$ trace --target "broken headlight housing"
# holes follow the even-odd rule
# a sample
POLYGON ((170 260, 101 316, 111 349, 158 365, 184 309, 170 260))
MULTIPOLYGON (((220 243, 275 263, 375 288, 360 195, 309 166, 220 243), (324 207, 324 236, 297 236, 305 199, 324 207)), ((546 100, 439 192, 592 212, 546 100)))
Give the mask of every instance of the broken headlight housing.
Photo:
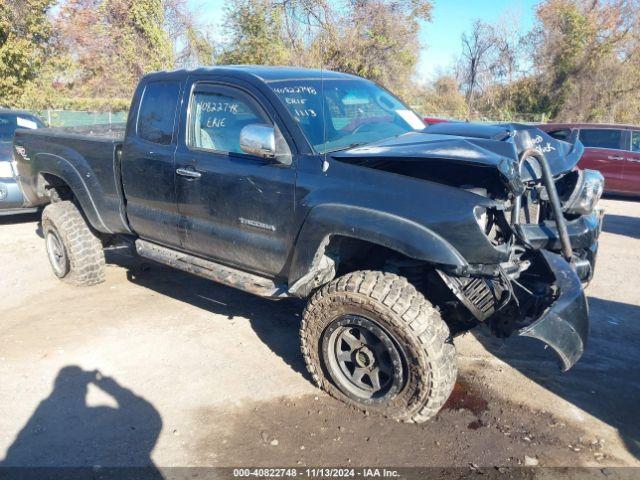
POLYGON ((584 215, 592 212, 603 193, 604 187, 604 178, 600 172, 593 170, 581 170, 575 187, 569 198, 564 203, 564 209, 566 213, 584 215))
POLYGON ((525 187, 519 172, 519 164, 511 159, 504 158, 498 163, 497 167, 505 183, 514 195, 518 196, 523 194, 525 190, 525 187))
POLYGON ((486 208, 481 206, 476 206, 473 210, 476 221, 484 234, 487 232, 488 220, 488 214, 486 208))

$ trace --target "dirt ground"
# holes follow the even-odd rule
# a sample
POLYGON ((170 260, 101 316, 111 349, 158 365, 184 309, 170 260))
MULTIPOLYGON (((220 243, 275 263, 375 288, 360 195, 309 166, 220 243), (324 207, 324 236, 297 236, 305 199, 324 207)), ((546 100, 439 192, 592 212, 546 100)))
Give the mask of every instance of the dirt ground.
POLYGON ((450 401, 436 419, 422 425, 405 425, 349 409, 315 389, 306 373, 298 347, 297 329, 302 305, 290 301, 272 302, 155 265, 147 268, 124 252, 110 252, 107 282, 96 287, 76 288, 60 283, 50 271, 36 217, 0 219, 0 459, 0 465, 203 466, 456 466, 474 471, 488 467, 516 467, 522 465, 596 467, 603 476, 614 466, 640 466, 640 202, 609 199, 603 202, 607 212, 596 276, 588 290, 592 322, 590 342, 581 361, 565 375, 558 372, 552 353, 535 340, 520 338, 498 341, 478 330, 456 339, 460 377, 450 401))

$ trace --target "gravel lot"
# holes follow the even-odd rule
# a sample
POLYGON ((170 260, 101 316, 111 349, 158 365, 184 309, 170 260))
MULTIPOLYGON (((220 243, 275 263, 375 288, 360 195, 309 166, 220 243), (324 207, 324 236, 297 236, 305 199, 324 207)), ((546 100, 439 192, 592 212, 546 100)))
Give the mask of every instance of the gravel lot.
POLYGON ((147 267, 122 252, 110 252, 106 282, 96 287, 74 288, 57 281, 50 271, 36 218, 0 218, 0 290, 3 294, 0 321, 0 460, 2 465, 31 465, 282 466, 311 465, 481 467, 533 464, 544 466, 640 466, 640 202, 608 199, 603 202, 607 212, 596 276, 588 290, 592 319, 591 341, 581 362, 566 374, 560 374, 549 351, 532 339, 496 340, 475 331, 458 339, 460 379, 449 403, 436 419, 424 425, 404 425, 351 410, 327 397, 309 382, 298 348, 297 329, 301 307, 297 302, 272 302, 155 265, 147 267))

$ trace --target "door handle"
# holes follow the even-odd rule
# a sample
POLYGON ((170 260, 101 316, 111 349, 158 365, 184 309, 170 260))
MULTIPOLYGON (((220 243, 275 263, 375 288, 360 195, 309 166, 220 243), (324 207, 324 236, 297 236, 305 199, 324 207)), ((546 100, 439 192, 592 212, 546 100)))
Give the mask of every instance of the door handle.
POLYGON ((176 171, 177 174, 181 176, 193 179, 197 179, 201 177, 201 173, 192 168, 178 168, 176 171))
POLYGON ((611 155, 607 157, 610 160, 624 160, 624 157, 620 156, 615 156, 611 155))

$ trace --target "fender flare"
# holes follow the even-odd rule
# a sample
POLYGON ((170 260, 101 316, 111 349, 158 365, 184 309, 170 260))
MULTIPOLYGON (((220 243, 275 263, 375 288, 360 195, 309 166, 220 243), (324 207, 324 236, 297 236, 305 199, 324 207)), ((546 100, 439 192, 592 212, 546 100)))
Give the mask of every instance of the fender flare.
POLYGON ((398 252, 408 257, 438 265, 456 268, 465 268, 469 265, 456 249, 436 233, 415 221, 390 213, 363 207, 340 204, 324 204, 314 207, 308 214, 301 228, 295 244, 289 276, 289 284, 293 292, 305 292, 304 284, 313 279, 313 274, 317 269, 331 236, 343 236, 358 239, 382 246, 398 252))
POLYGON ((100 232, 110 234, 114 232, 106 225, 100 213, 99 207, 96 203, 91 193, 90 187, 96 189, 100 189, 89 171, 86 179, 71 162, 62 156, 50 153, 38 153, 35 158, 40 161, 47 157, 46 163, 47 167, 42 168, 38 173, 37 187, 38 195, 43 197, 45 180, 44 175, 51 175, 59 178, 64 181, 71 190, 78 202, 81 209, 91 226, 100 232))

